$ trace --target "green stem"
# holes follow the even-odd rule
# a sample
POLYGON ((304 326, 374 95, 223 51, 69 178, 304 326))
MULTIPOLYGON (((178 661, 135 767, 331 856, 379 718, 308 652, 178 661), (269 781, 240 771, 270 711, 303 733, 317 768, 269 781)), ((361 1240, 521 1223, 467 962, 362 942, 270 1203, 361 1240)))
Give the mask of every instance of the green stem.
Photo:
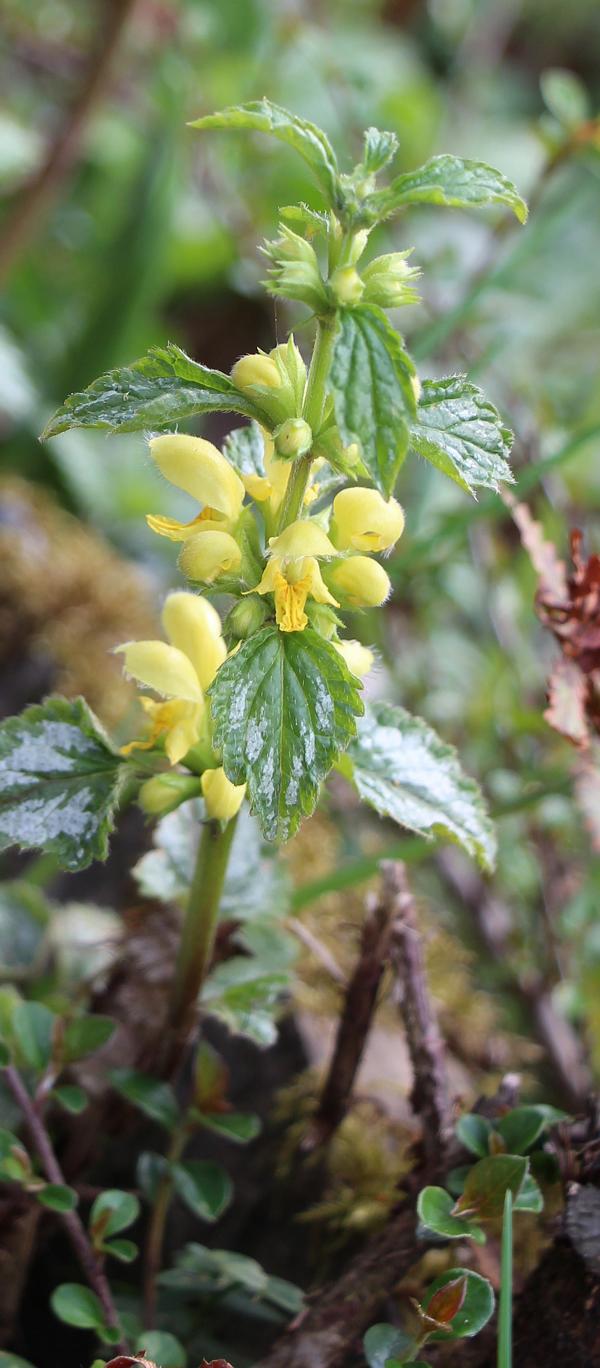
POLYGON ((176 1037, 185 1039, 195 1018, 197 1000, 211 962, 221 895, 236 822, 235 818, 223 826, 220 821, 210 820, 203 824, 177 957, 169 1018, 171 1027, 176 1037))
POLYGON ((146 1241, 144 1267, 144 1324, 146 1329, 153 1329, 156 1317, 156 1281, 161 1266, 165 1227, 174 1186, 169 1166, 179 1161, 183 1152, 187 1138, 187 1126, 185 1125, 174 1132, 166 1158, 169 1167, 160 1179, 157 1188, 146 1241))
MULTIPOLYGON (((336 332, 336 318, 332 317, 319 320, 308 377, 302 416, 315 434, 321 425, 336 332)), ((277 529, 279 534, 301 515, 304 497, 310 476, 312 454, 308 453, 294 462, 283 503, 277 529)))
POLYGON ((512 1191, 508 1189, 505 1197, 503 1221, 501 1255, 501 1273, 499 1306, 497 1368, 512 1368, 512 1191))

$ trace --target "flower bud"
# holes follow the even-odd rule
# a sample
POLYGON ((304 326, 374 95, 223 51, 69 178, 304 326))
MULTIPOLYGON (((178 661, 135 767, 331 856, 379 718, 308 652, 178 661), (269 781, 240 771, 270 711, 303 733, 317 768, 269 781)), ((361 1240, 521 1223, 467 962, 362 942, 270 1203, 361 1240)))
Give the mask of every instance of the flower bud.
POLYGON ((338 549, 379 552, 389 550, 401 536, 404 526, 404 513, 399 503, 393 497, 386 501, 377 490, 353 486, 338 493, 333 502, 333 516, 330 528, 330 537, 338 549))
POLYGON ((211 583, 224 573, 235 574, 241 565, 242 554, 239 545, 230 533, 214 530, 200 531, 185 543, 179 557, 179 565, 184 575, 190 580, 203 583, 211 583))
POLYGON ((153 776, 142 784, 138 797, 138 802, 146 814, 152 816, 162 816, 174 810, 182 803, 201 794, 201 784, 198 778, 176 772, 170 772, 153 776))
POLYGON ((380 606, 390 594, 392 586, 388 575, 379 563, 367 556, 357 555, 336 562, 333 567, 328 567, 326 574, 327 583, 335 595, 339 597, 343 607, 357 608, 380 606))
POLYGON ((297 411, 300 412, 307 378, 306 366, 301 353, 294 340, 293 334, 290 335, 286 344, 280 344, 271 351, 270 355, 280 370, 282 381, 284 385, 289 382, 295 395, 297 406, 297 411))
POLYGON ((416 403, 418 404, 421 398, 422 388, 421 382, 417 374, 410 377, 411 388, 412 388, 416 403))
POLYGON ((318 312, 327 306, 327 296, 319 267, 318 259, 313 246, 303 238, 284 225, 280 225, 280 236, 275 240, 266 244, 263 250, 273 263, 269 274, 270 278, 266 283, 269 293, 306 303, 309 307, 318 312))
POLYGON ((364 301, 386 308, 398 307, 419 302, 419 296, 412 284, 422 273, 417 269, 409 267, 406 259, 410 253, 410 249, 405 252, 390 253, 375 259, 363 270, 363 278, 365 286, 364 301))
POLYGON ((255 634, 264 623, 268 610, 261 598, 254 595, 243 599, 236 603, 227 616, 225 623, 225 628, 235 640, 244 640, 255 634))
POLYGON ((241 479, 225 456, 210 442, 202 438, 181 434, 168 434, 151 439, 149 446, 152 457, 161 472, 168 481, 192 496, 202 505, 212 509, 229 519, 235 519, 239 514, 243 502, 245 490, 241 479))
POLYGON ((236 362, 231 371, 231 377, 237 388, 243 391, 258 385, 270 388, 279 388, 282 382, 277 365, 270 357, 259 353, 245 355, 236 362))
POLYGON ((208 817, 215 820, 230 821, 238 812, 244 799, 246 789, 246 785, 234 785, 227 777, 223 768, 219 768, 207 770, 203 773, 201 780, 202 791, 208 817))
POLYGON ((312 443, 312 429, 302 418, 289 418, 274 432, 275 448, 278 457, 288 460, 303 456, 310 450, 312 443))
POLYGON ((358 303, 362 297, 364 290, 364 285, 359 274, 353 266, 338 267, 333 273, 329 282, 331 291, 337 303, 342 306, 351 306, 358 303))
POLYGON ((374 662, 374 656, 372 651, 357 640, 342 640, 335 643, 336 649, 343 658, 349 670, 358 678, 364 677, 372 669, 374 662))

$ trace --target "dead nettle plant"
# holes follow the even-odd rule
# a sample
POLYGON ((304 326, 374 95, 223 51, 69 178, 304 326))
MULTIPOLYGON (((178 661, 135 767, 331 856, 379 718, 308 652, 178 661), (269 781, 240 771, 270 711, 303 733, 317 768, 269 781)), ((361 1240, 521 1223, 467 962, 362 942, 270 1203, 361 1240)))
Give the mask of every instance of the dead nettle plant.
MULTIPOLYGON (((79 870, 107 856, 109 835, 125 804, 135 798, 158 825, 157 846, 141 874, 155 895, 184 901, 184 916, 173 970, 162 1078, 120 1069, 111 1078, 122 1094, 165 1127, 169 1140, 166 1156, 150 1156, 141 1185, 149 1205, 143 1345, 150 1358, 184 1361, 156 1328, 156 1287, 166 1215, 174 1192, 204 1219, 215 1219, 232 1197, 227 1173, 218 1164, 184 1160, 193 1129, 206 1124, 225 1139, 244 1142, 257 1132, 253 1118, 228 1113, 219 1063, 205 1044, 196 1044, 193 1097, 182 1109, 171 1086, 183 1051, 197 1040, 198 1008, 221 1011, 234 1027, 259 1010, 258 1039, 270 1040, 269 1011, 286 982, 285 973, 268 973, 248 989, 251 936, 239 971, 211 971, 217 921, 233 879, 239 901, 265 898, 259 842, 282 844, 314 810, 326 775, 336 767, 378 813, 419 834, 455 841, 487 869, 494 863, 494 837, 477 784, 463 773, 457 755, 425 722, 388 701, 364 707, 361 680, 374 659, 369 649, 344 635, 345 613, 383 605, 391 589, 384 563, 404 530, 405 513, 393 494, 406 457, 419 454, 470 494, 509 481, 510 433, 480 390, 461 375, 422 382, 387 311, 415 302, 418 273, 407 250, 371 257, 371 230, 413 205, 502 206, 524 223, 527 208, 511 182, 487 165, 443 155, 404 175, 389 172, 398 147, 395 135, 372 128, 365 133, 362 159, 350 173, 342 172, 326 135, 314 125, 264 100, 199 119, 192 127, 270 133, 306 160, 319 186, 323 208, 283 207, 276 237, 264 245, 268 294, 307 306, 314 322, 314 345, 307 365, 294 340, 237 360, 230 375, 205 367, 170 342, 69 397, 44 428, 44 440, 76 427, 146 434, 151 458, 166 480, 190 496, 192 519, 183 524, 155 510, 147 518, 152 531, 180 545, 179 566, 188 587, 169 594, 162 609, 164 640, 128 642, 119 648, 125 671, 140 685, 140 727, 123 748, 115 745, 82 699, 48 698, 0 727, 0 844, 51 853, 65 870, 79 870), (244 419, 219 450, 204 438, 179 432, 180 425, 205 413, 232 413, 244 419), (211 600, 229 604, 223 619, 211 600)), ((1 1133, 1 1173, 60 1214, 88 1285, 64 1284, 53 1293, 54 1311, 67 1323, 93 1329, 102 1344, 132 1344, 136 1322, 120 1312, 110 1285, 111 1260, 134 1261, 139 1250, 121 1234, 138 1218, 138 1199, 129 1193, 103 1192, 83 1222, 76 1192, 64 1181, 45 1119, 51 1101, 75 1112, 86 1104, 85 1091, 64 1080, 65 1071, 108 1039, 113 1023, 92 1014, 59 1015, 14 993, 3 1001, 2 1074, 23 1118, 25 1139, 1 1133)), ((453 1197, 436 1195, 434 1217, 465 1226, 473 1203, 451 1216, 453 1197)), ((461 1283, 426 1312, 438 1317, 470 1292, 461 1283)))

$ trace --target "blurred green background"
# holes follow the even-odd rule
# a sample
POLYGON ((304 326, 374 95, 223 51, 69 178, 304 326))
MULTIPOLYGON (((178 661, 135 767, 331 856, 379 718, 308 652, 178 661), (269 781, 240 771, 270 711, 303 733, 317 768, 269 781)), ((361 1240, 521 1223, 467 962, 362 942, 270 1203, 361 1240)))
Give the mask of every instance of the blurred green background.
MULTIPOLYGON (((467 370, 492 398, 516 433, 514 469, 524 477, 530 503, 564 556, 571 526, 581 526, 593 550, 600 497, 600 134, 600 7, 593 0, 355 0, 137 0, 5 0, 0 73, 0 281, 0 572, 0 653, 5 673, 0 699, 3 712, 22 706, 55 682, 52 672, 24 670, 21 628, 48 652, 48 622, 61 617, 60 602, 35 613, 73 529, 40 505, 25 515, 19 476, 41 488, 143 570, 147 603, 176 579, 173 548, 146 531, 146 511, 181 512, 150 468, 142 439, 73 432, 40 447, 36 435, 64 395, 169 337, 202 361, 228 370, 240 353, 274 345, 292 323, 300 346, 308 349, 311 333, 302 313, 274 306, 261 290, 260 240, 275 233, 278 205, 319 198, 300 161, 264 138, 192 132, 185 121, 225 105, 266 95, 322 125, 350 167, 369 123, 394 130, 400 138, 399 171, 442 151, 489 161, 511 177, 533 205, 525 231, 496 213, 477 216, 423 207, 379 236, 383 250, 415 245, 413 261, 423 269, 423 303, 404 311, 401 325, 424 376, 467 370), (2 540, 2 522, 20 536, 22 563, 15 577, 12 539, 2 540), (67 129, 63 155, 39 178, 53 143, 67 129), (49 537, 41 557, 35 538, 38 514, 49 537)), ((381 626, 363 615, 354 631, 378 647, 380 664, 370 687, 421 713, 461 750, 465 767, 481 781, 499 821, 500 864, 493 888, 474 882, 462 861, 420 863, 416 878, 440 922, 476 949, 476 983, 500 994, 506 1021, 545 1045, 543 1003, 582 1033, 587 1054, 600 1069, 600 867, 573 792, 574 752, 544 722, 545 683, 555 648, 534 617, 535 576, 500 498, 472 502, 434 470, 412 459, 402 471, 398 494, 407 511, 407 531, 390 566, 396 589, 381 626), (491 897, 502 911, 490 939, 484 917, 491 897)), ((360 879, 375 849, 397 849, 398 836, 366 818, 363 828, 333 795, 329 812, 339 834, 338 862, 327 887, 360 879)), ((114 565, 112 599, 85 629, 110 645, 114 612, 140 620, 134 590, 114 565)), ((69 580, 69 604, 77 600, 79 554, 92 595, 94 573, 82 542, 69 580)), ((52 638, 70 687, 82 682, 57 630, 52 638)), ((71 613, 69 629, 81 646, 81 615, 71 613)), ((204 429, 214 440, 227 430, 221 419, 204 429)))

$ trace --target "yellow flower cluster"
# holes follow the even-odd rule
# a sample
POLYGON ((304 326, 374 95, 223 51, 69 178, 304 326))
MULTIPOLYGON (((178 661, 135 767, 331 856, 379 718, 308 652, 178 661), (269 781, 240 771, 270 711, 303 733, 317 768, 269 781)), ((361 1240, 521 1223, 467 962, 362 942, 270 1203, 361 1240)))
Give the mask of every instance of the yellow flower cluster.
MULTIPOLYGON (((336 494, 329 514, 308 515, 306 509, 319 494, 308 482, 301 516, 275 532, 293 466, 265 431, 263 473, 238 473, 222 452, 203 438, 177 434, 156 437, 149 441, 151 456, 165 479, 195 499, 199 512, 186 524, 158 514, 148 515, 149 526, 160 535, 182 543, 179 564, 187 579, 205 586, 217 585, 246 601, 249 594, 271 602, 276 623, 283 633, 302 631, 308 625, 307 600, 331 609, 354 609, 382 605, 392 588, 384 567, 372 556, 390 551, 402 533, 405 515, 395 499, 385 500, 375 489, 351 487, 336 494), (258 528, 244 502, 246 495, 259 505, 267 539, 265 553, 248 554, 247 519, 258 528)), ((244 787, 231 785, 212 750, 210 716, 205 695, 227 653, 218 613, 206 599, 188 591, 169 594, 164 607, 163 622, 167 641, 132 642, 118 648, 124 654, 127 673, 162 697, 160 703, 144 695, 140 700, 150 720, 149 736, 128 748, 161 746, 173 767, 188 756, 187 763, 202 774, 201 785, 209 815, 228 819, 243 801, 244 787)), ((307 376, 300 357, 291 378, 283 363, 280 347, 271 354, 243 357, 233 369, 236 385, 249 393, 275 395, 287 388, 302 392, 307 376)), ((353 674, 366 674, 373 662, 372 653, 358 642, 333 640, 353 674)), ((284 451, 305 440, 307 424, 297 418, 279 423, 284 451)), ((334 639, 338 620, 330 612, 323 629, 334 639)))

